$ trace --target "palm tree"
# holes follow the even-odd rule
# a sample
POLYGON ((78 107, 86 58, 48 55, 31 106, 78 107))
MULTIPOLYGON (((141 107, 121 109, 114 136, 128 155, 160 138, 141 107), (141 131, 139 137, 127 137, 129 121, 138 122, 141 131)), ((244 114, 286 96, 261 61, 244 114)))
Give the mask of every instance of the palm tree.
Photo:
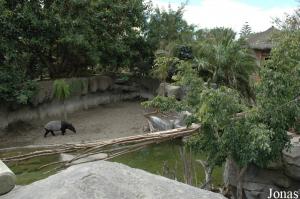
POLYGON ((257 70, 257 66, 254 54, 243 39, 235 40, 235 33, 230 29, 218 28, 210 31, 207 35, 205 40, 198 41, 193 50, 197 67, 200 75, 206 81, 222 85, 225 85, 238 90, 247 98, 252 98, 254 97, 251 90, 250 81, 250 76, 257 70))

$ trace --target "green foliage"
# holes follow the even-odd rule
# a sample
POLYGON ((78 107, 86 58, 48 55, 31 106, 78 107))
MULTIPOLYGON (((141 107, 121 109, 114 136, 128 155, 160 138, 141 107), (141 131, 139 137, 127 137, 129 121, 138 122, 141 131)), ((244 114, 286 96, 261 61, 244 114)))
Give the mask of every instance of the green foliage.
POLYGON ((300 57, 299 53, 300 35, 300 28, 299 30, 291 31, 284 31, 275 38, 277 45, 272 49, 271 53, 272 59, 269 59, 267 63, 268 68, 270 68, 275 71, 282 72, 291 72, 292 75, 292 71, 294 68, 300 64, 299 61, 299 57, 300 57))
POLYGON ((236 91, 225 87, 221 87, 217 89, 206 89, 201 93, 200 98, 201 98, 200 103, 200 107, 197 113, 200 122, 204 124, 210 124, 216 128, 221 130, 225 128, 225 127, 232 119, 236 113, 242 112, 244 108, 240 101, 240 97, 236 91))
POLYGON ((173 80, 175 80, 177 84, 183 87, 186 92, 186 96, 184 100, 184 102, 190 106, 190 111, 195 112, 198 110, 198 105, 200 102, 200 97, 199 97, 204 87, 202 78, 199 77, 191 62, 184 61, 180 61, 180 62, 177 66, 178 71, 176 75, 173 76, 173 80))
POLYGON ((19 104, 28 104, 30 100, 33 96, 35 94, 36 88, 36 83, 30 80, 27 80, 25 75, 24 72, 19 69, 9 66, 0 66, 0 102, 12 106, 19 104))
POLYGON ((299 104, 295 98, 295 91, 299 92, 299 80, 295 81, 299 77, 299 73, 294 72, 294 78, 289 74, 278 74, 278 72, 266 69, 262 69, 262 78, 257 90, 257 105, 250 109, 233 93, 223 92, 219 89, 215 90, 207 90, 203 92, 201 99, 201 105, 197 115, 203 127, 195 139, 196 141, 192 141, 192 145, 202 151, 208 153, 209 157, 214 157, 209 160, 212 165, 218 164, 223 162, 225 157, 231 157, 242 167, 246 166, 252 162, 260 166, 264 166, 269 162, 276 159, 281 155, 281 151, 288 146, 289 142, 286 132, 288 128, 294 125, 299 114, 299 104), (244 112, 245 116, 239 117, 234 116, 240 112, 244 112))
POLYGON ((257 86, 257 105, 263 108, 265 117, 261 118, 275 129, 274 130, 282 132, 282 139, 286 139, 284 131, 290 127, 294 127, 298 128, 297 122, 300 118, 299 111, 299 103, 298 99, 300 87, 300 57, 299 53, 300 39, 300 33, 299 30, 296 31, 285 32, 279 37, 278 44, 272 51, 270 60, 268 60, 264 68, 260 72, 261 80, 257 86))
POLYGON ((98 28, 100 40, 99 42, 100 60, 101 64, 104 65, 110 66, 112 70, 124 66, 128 66, 134 69, 134 67, 138 67, 138 64, 144 65, 150 55, 147 43, 145 43, 144 38, 141 36, 145 29, 146 21, 148 14, 149 4, 140 0, 128 0, 124 2, 113 0, 115 1, 107 0, 99 1, 96 9, 99 13, 96 14, 96 18, 94 20, 98 28))
POLYGON ((300 8, 298 5, 298 7, 293 14, 289 14, 282 20, 278 18, 275 21, 278 26, 283 30, 287 31, 291 31, 300 30, 300 8))
POLYGON ((208 154, 210 164, 215 165, 224 162, 227 157, 233 158, 241 168, 246 166, 252 162, 260 166, 265 166, 271 161, 278 159, 281 155, 282 150, 289 147, 289 139, 286 132, 290 127, 295 127, 299 118, 299 107, 300 73, 299 63, 300 57, 298 52, 300 44, 299 32, 295 31, 290 31, 283 34, 278 41, 278 45, 272 50, 271 59, 267 61, 266 66, 260 69, 260 76, 261 80, 257 83, 254 93, 256 97, 256 104, 249 108, 239 95, 231 90, 222 88, 216 89, 203 90, 199 102, 200 107, 197 116, 202 125, 202 131, 189 142, 193 147, 208 154))
POLYGON ((65 80, 55 80, 54 83, 54 96, 58 99, 62 101, 66 100, 70 95, 70 88, 69 84, 66 83, 65 80))
MULTIPOLYGON (((243 44, 244 40, 234 41, 232 32, 226 30, 215 30, 204 36, 208 39, 202 43, 195 55, 202 55, 198 65, 191 61, 181 61, 177 64, 178 72, 173 79, 186 90, 187 94, 181 105, 183 110, 191 110, 194 119, 201 123, 201 129, 198 134, 192 137, 188 144, 198 151, 207 155, 207 161, 212 167, 223 164, 226 158, 233 158, 241 169, 252 163, 262 167, 279 158, 283 150, 289 147, 290 142, 286 132, 291 127, 296 127, 300 117, 299 110, 300 70, 299 57, 300 35, 298 31, 285 31, 278 41, 278 45, 273 50, 270 59, 260 71, 260 79, 252 93, 256 98, 255 104, 249 105, 240 93, 244 94, 239 84, 247 85, 247 81, 254 70, 253 59, 243 44), (212 81, 220 85, 227 85, 212 89, 209 84, 205 85, 197 72, 200 67, 207 70, 212 81), (204 43, 209 41, 213 43, 212 47, 203 48, 204 43)), ((156 107, 160 108, 160 101, 156 101, 156 107)))
POLYGON ((155 59, 154 64, 152 71, 152 75, 162 81, 165 82, 167 77, 168 77, 168 72, 171 66, 172 65, 178 61, 178 59, 173 57, 172 57, 159 56, 155 59))
POLYGON ((281 72, 267 68, 263 69, 260 74, 262 78, 261 82, 257 86, 257 105, 263 108, 264 114, 267 117, 263 119, 273 126, 277 128, 277 127, 283 130, 293 126, 295 121, 295 118, 299 118, 299 105, 296 99, 299 94, 300 85, 299 80, 300 76, 300 67, 298 66, 288 72, 281 72), (280 122, 284 119, 284 123, 280 122), (281 123, 279 127, 277 123, 281 123))
POLYGON ((257 165, 262 167, 267 165, 270 161, 274 161, 280 157, 280 152, 278 155, 277 146, 273 144, 272 140, 275 134, 269 127, 263 124, 259 123, 253 123, 246 120, 242 120, 235 123, 234 122, 234 126, 231 126, 225 129, 224 134, 222 138, 226 144, 224 146, 227 152, 226 157, 230 157, 234 159, 241 168, 253 163, 257 165), (272 152, 276 151, 276 153, 272 152))
POLYGON ((153 52, 159 49, 167 50, 169 51, 176 46, 175 44, 186 44, 190 43, 193 39, 194 26, 190 25, 183 19, 183 15, 184 5, 182 5, 176 10, 174 10, 169 6, 168 10, 161 10, 157 8, 152 12, 149 19, 149 23, 147 24, 146 39, 147 41, 153 49, 153 52))
POLYGON ((82 76, 88 75, 95 65, 104 65, 109 66, 111 70, 131 64, 138 59, 143 61, 148 54, 147 50, 141 49, 141 33, 144 29, 148 5, 141 0, 112 1, 110 0, 93 0, 83 1, 73 0, 11 1, 0 0, 0 36, 1 40, 0 45, 0 60, 17 64, 25 69, 28 76, 35 78, 42 74, 46 68, 51 78, 82 76))
MULTIPOLYGON (((241 168, 253 163, 254 163, 260 166, 264 166, 271 161, 276 159, 281 155, 281 151, 287 146, 286 131, 279 131, 263 120, 264 116, 259 107, 249 109, 236 91, 225 87, 222 87, 217 89, 205 89, 201 95, 201 101, 199 110, 196 115, 202 126, 201 130, 198 135, 192 138, 189 143, 194 149, 203 152, 207 154, 209 164, 214 166, 222 164, 229 157, 233 158, 241 168), (238 116, 239 113, 243 113, 242 116, 238 116)), ((283 123, 286 122, 282 120, 279 122, 283 123)))
POLYGON ((249 78, 257 69, 255 57, 248 47, 246 43, 243 39, 235 40, 235 33, 230 29, 217 28, 209 31, 203 37, 207 39, 200 39, 194 46, 193 52, 194 52, 195 59, 199 74, 204 80, 209 82, 227 86, 231 88, 239 90, 245 97, 250 98, 254 98, 252 89, 249 83, 249 78))
MULTIPOLYGON (((201 124, 201 130, 198 135, 197 135, 190 140, 188 144, 193 147, 196 151, 200 151, 205 153, 208 157, 208 163, 211 165, 221 165, 225 160, 228 156, 228 152, 226 148, 227 143, 224 139, 226 136, 226 130, 229 126, 233 126, 234 122, 232 119, 237 112, 241 112, 244 108, 243 104, 240 101, 239 94, 235 91, 231 89, 224 87, 216 89, 204 89, 202 93, 199 95, 200 101, 198 110, 195 114, 198 120, 201 124)), ((230 139, 234 139, 238 134, 236 135, 230 139)))
POLYGON ((150 101, 143 102, 142 105, 143 107, 148 108, 153 108, 161 112, 165 112, 180 111, 184 109, 184 105, 180 102, 175 99, 177 98, 172 97, 156 96, 155 98, 150 101))

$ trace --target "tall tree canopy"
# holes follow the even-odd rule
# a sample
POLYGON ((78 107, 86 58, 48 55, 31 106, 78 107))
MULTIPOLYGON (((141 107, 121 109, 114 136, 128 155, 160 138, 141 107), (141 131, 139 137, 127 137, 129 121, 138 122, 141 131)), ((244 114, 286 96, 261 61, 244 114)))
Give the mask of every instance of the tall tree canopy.
POLYGON ((168 10, 163 10, 156 8, 150 16, 149 22, 147 26, 146 36, 146 40, 150 43, 154 50, 160 49, 164 49, 168 48, 168 45, 174 45, 174 43, 179 44, 187 44, 191 42, 193 38, 194 26, 188 24, 183 18, 184 8, 184 4, 176 10, 174 10, 169 6, 168 10))
POLYGON ((249 22, 245 22, 245 23, 242 28, 240 32, 240 36, 242 37, 246 37, 250 35, 252 32, 252 30, 249 24, 247 23, 249 22))
MULTIPOLYGON (((140 37, 140 30, 144 29, 144 24, 146 19, 147 5, 141 0, 114 1, 104 0, 90 0, 86 1, 70 0, 60 1, 56 0, 10 1, 0 0, 1 17, 1 36, 2 62, 8 62, 13 60, 14 64, 18 64, 26 69, 27 74, 34 78, 44 67, 52 78, 84 75, 92 68, 97 65, 105 66, 109 66, 113 68, 129 64, 129 59, 138 55, 130 55, 131 51, 140 37)), ((136 50, 132 53, 140 53, 136 46, 136 50)))

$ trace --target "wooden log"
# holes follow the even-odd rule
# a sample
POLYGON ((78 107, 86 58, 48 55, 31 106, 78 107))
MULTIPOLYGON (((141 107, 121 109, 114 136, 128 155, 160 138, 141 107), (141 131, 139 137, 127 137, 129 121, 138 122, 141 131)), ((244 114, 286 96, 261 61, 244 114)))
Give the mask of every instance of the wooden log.
POLYGON ((101 153, 104 151, 109 151, 112 153, 110 157, 119 154, 123 154, 123 152, 128 151, 133 148, 145 146, 150 144, 157 143, 193 134, 195 132, 200 129, 200 125, 195 124, 188 128, 180 128, 151 133, 144 134, 125 137, 107 140, 95 140, 97 141, 81 144, 70 144, 54 145, 53 151, 48 145, 46 150, 41 150, 11 157, 8 157, 1 159, 5 162, 11 162, 18 161, 18 162, 38 157, 52 155, 61 153, 76 152, 79 154, 68 162, 70 163, 81 158, 83 158, 91 154, 101 153), (111 148, 115 148, 115 150, 111 150, 111 148))

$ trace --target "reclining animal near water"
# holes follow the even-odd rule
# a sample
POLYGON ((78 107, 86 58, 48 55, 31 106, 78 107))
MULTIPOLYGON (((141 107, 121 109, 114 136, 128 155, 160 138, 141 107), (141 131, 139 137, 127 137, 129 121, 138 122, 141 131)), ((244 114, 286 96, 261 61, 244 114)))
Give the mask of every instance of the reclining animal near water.
POLYGON ((76 132, 76 131, 73 125, 70 123, 63 121, 52 121, 48 122, 44 127, 45 131, 44 137, 46 137, 49 132, 54 136, 55 136, 54 132, 57 131, 61 131, 62 135, 64 135, 66 131, 66 129, 68 129, 74 132, 75 134, 76 132))

